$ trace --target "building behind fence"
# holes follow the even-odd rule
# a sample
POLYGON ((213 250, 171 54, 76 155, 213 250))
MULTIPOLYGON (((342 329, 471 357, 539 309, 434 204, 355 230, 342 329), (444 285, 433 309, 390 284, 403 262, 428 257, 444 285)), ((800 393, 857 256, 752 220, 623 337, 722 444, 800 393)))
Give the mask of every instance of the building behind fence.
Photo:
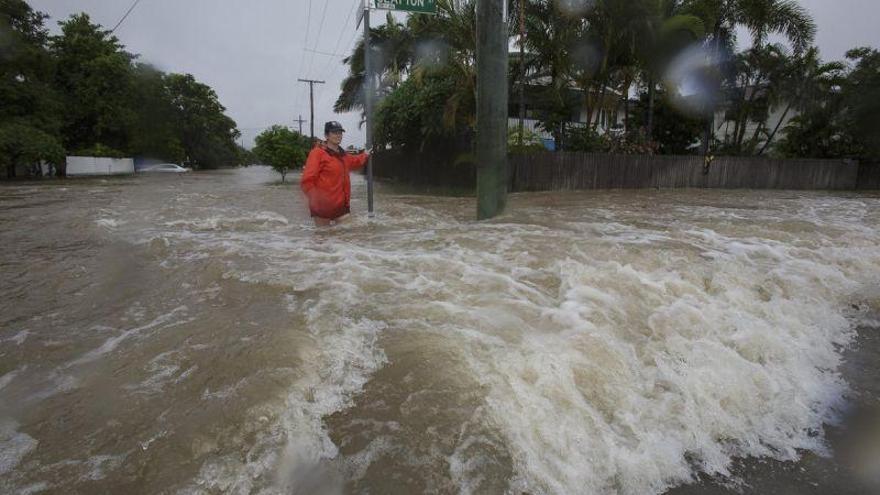
MULTIPOLYGON (((561 190, 663 188, 723 188, 829 190, 880 189, 880 163, 842 160, 796 159, 776 159, 752 157, 717 157, 708 161, 701 156, 645 155, 618 155, 572 152, 538 152, 527 154, 509 155, 509 188, 510 192, 561 190)), ((375 155, 375 176, 418 186, 473 188, 476 180, 475 165, 470 155, 416 154, 402 154, 388 152, 375 155)))

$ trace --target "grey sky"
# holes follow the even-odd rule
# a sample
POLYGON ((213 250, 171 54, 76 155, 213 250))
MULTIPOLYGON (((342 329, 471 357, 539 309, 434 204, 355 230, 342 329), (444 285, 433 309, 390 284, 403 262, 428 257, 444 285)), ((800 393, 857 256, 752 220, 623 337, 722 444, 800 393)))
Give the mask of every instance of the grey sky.
MULTIPOLYGON (((299 115, 309 120, 308 84, 296 82, 298 78, 326 80, 326 84, 315 86, 315 106, 316 134, 322 134, 322 123, 327 120, 339 120, 347 129, 346 143, 363 144, 363 134, 357 127, 358 116, 354 114, 333 114, 332 107, 346 72, 340 58, 308 52, 306 48, 348 55, 356 40, 354 9, 360 0, 142 0, 115 34, 128 49, 167 72, 190 73, 215 89, 228 112, 242 130, 244 144, 250 147, 254 136, 267 126, 277 123, 297 127, 293 120, 299 115)), ((880 32, 875 27, 880 15, 880 0, 800 0, 812 13, 819 27, 817 42, 825 59, 840 59, 847 49, 858 46, 880 47, 880 32)), ((134 0, 28 0, 33 7, 50 15, 49 27, 57 33, 56 22, 76 12, 87 12, 94 21, 110 29, 119 21, 134 0)), ((304 134, 310 132, 307 121, 303 126, 304 134)), ((373 18, 385 19, 381 12, 373 18)))

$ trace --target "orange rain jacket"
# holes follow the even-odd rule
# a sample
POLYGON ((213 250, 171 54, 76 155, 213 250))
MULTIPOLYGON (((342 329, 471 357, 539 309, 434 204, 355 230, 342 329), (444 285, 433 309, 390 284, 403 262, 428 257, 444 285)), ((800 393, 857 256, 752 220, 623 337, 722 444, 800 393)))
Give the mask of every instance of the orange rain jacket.
POLYGON ((327 219, 335 219, 350 212, 350 205, 351 187, 349 175, 350 170, 362 168, 367 163, 368 154, 364 153, 353 155, 347 153, 341 149, 337 152, 320 144, 312 149, 307 159, 301 179, 301 188, 308 199, 311 216, 327 219))

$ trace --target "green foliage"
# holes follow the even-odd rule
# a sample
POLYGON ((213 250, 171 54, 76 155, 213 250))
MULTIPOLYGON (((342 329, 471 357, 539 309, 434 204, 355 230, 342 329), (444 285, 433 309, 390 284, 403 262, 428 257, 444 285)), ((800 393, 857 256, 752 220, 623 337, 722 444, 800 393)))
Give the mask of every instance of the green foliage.
POLYGON ((849 51, 846 57, 855 64, 851 71, 843 77, 834 77, 830 79, 834 84, 833 90, 819 98, 811 98, 806 101, 801 114, 795 117, 784 130, 785 136, 777 145, 777 152, 784 156, 826 158, 860 158, 875 159, 880 158, 880 102, 880 52, 874 49, 862 48, 849 51))
POLYGON ((74 153, 75 156, 87 156, 113 158, 125 158, 127 154, 117 149, 106 146, 101 143, 96 143, 90 147, 77 150, 74 153))
POLYGON ((132 101, 137 110, 134 121, 134 132, 131 133, 128 150, 132 155, 156 158, 175 163, 184 163, 188 154, 182 142, 184 133, 177 116, 179 109, 174 108, 168 82, 169 76, 147 65, 137 64, 134 69, 132 101))
POLYGON ((567 129, 565 151, 576 151, 598 153, 633 154, 653 154, 657 152, 657 147, 656 143, 648 141, 639 133, 608 132, 600 134, 589 126, 580 126, 567 129))
MULTIPOLYGON (((670 103, 665 92, 657 92, 653 107, 653 123, 650 140, 656 147, 657 154, 692 154, 695 150, 694 145, 699 142, 702 130, 702 121, 677 111, 670 103)), ((632 129, 643 130, 647 124, 647 117, 650 110, 649 97, 648 93, 642 93, 637 104, 632 107, 630 118, 632 129)))
POLYGON ((516 153, 523 154, 546 150, 542 140, 538 134, 526 128, 522 128, 522 134, 521 136, 518 127, 510 127, 508 130, 508 149, 510 153, 516 153))
POLYGON ((164 78, 174 116, 174 123, 177 127, 182 146, 188 158, 187 162, 197 168, 214 168, 237 165, 238 161, 235 140, 240 135, 233 120, 225 115, 225 107, 221 104, 215 92, 207 85, 197 82, 192 75, 170 74, 164 78))
POLYGON ((589 126, 582 126, 578 127, 568 127, 564 140, 566 144, 566 151, 597 152, 607 152, 609 148, 609 144, 607 140, 600 135, 596 130, 589 126))
POLYGON ((36 128, 26 125, 9 123, 0 125, 0 166, 6 170, 7 177, 11 178, 15 176, 15 169, 17 165, 31 166, 43 160, 49 163, 60 164, 64 162, 65 150, 56 138, 36 128))
POLYGON ((847 58, 855 63, 855 67, 849 75, 843 88, 843 100, 848 113, 848 128, 852 130, 854 139, 860 142, 864 148, 866 155, 874 159, 880 158, 880 51, 868 48, 858 48, 847 53, 847 58))
POLYGON ((282 175, 282 183, 287 173, 293 169, 300 167, 305 163, 311 139, 283 126, 275 125, 259 134, 255 139, 254 155, 263 163, 269 165, 282 175))
POLYGON ((238 160, 238 164, 241 166, 247 167, 258 162, 260 160, 253 151, 245 148, 239 145, 236 146, 238 160))
POLYGON ((51 47, 57 61, 56 84, 62 94, 65 110, 62 115, 62 133, 67 149, 81 149, 89 147, 96 143, 102 143, 115 149, 126 149, 136 113, 130 97, 132 93, 131 55, 124 52, 116 37, 92 23, 88 15, 79 13, 60 23, 62 34, 51 38, 51 47))
POLYGON ((441 72, 423 73, 420 77, 412 77, 401 83, 400 87, 380 102, 376 111, 374 129, 374 141, 380 148, 387 145, 408 149, 424 149, 428 147, 441 148, 468 134, 472 128, 471 114, 449 108, 457 89, 457 78, 452 74, 441 72))
POLYGON ((55 66, 54 61, 47 48, 48 35, 42 24, 46 16, 33 10, 21 0, 0 0, 0 102, 0 121, 7 122, 14 121, 18 123, 36 128, 53 135, 57 134, 60 123, 58 117, 60 107, 57 94, 52 87, 55 66))
POLYGON ((836 158, 860 158, 864 152, 864 148, 855 138, 845 122, 841 120, 839 111, 831 105, 813 108, 802 114, 795 117, 785 129, 785 137, 778 143, 777 152, 784 157, 836 158))

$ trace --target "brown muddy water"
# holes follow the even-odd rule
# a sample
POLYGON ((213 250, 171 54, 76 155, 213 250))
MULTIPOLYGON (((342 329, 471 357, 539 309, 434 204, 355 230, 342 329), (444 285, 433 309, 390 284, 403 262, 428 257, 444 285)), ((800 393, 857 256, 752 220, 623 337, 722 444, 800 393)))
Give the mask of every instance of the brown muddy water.
POLYGON ((880 194, 787 191, 611 191, 512 195, 507 213, 493 221, 473 222, 474 199, 407 195, 378 186, 376 218, 366 218, 363 181, 355 177, 354 221, 328 230, 312 227, 297 188, 262 168, 168 176, 5 184, 0 187, 0 493, 324 493, 625 494, 761 492, 759 485, 778 493, 800 493, 785 478, 801 482, 813 493, 832 493, 843 485, 852 493, 871 493, 880 477, 880 439, 876 415, 880 294, 880 194))

